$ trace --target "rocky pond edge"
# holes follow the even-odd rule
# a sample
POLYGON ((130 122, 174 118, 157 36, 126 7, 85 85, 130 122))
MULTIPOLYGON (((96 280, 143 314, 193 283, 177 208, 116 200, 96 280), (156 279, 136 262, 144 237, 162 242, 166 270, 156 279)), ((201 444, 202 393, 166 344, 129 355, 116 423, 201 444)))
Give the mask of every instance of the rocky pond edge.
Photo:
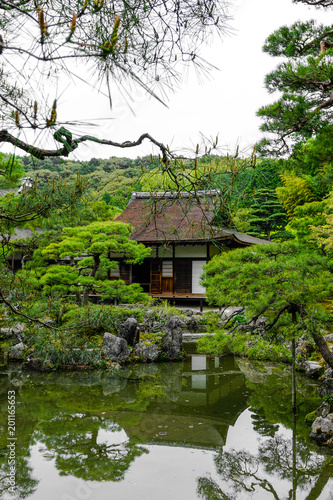
MULTIPOLYGON (((60 368, 69 369, 109 368, 117 370, 124 364, 134 362, 148 363, 162 361, 176 361, 184 358, 183 341, 194 341, 206 333, 184 333, 184 327, 188 328, 189 324, 198 325, 198 318, 194 320, 196 313, 200 318, 200 313, 188 312, 187 317, 191 318, 190 321, 184 322, 184 317, 171 316, 163 325, 159 325, 158 341, 149 342, 140 340, 140 326, 135 318, 130 317, 119 326, 118 336, 108 332, 104 333, 102 346, 98 348, 84 349, 68 349, 63 354, 63 364, 60 368)), ((310 437, 320 446, 333 451, 333 370, 328 367, 324 369, 322 364, 316 361, 308 360, 303 358, 298 367, 304 370, 306 375, 318 380, 318 392, 322 400, 322 405, 305 418, 311 426, 310 437)), ((22 362, 25 368, 41 371, 47 371, 54 370, 55 366, 51 355, 48 359, 41 360, 28 352, 24 340, 24 332, 27 327, 24 323, 17 323, 10 328, 0 328, 0 337, 14 340, 15 344, 8 348, 5 354, 7 362, 22 362)), ((325 337, 328 342, 333 342, 333 333, 325 337)), ((301 352, 303 347, 300 341, 296 349, 301 352)))

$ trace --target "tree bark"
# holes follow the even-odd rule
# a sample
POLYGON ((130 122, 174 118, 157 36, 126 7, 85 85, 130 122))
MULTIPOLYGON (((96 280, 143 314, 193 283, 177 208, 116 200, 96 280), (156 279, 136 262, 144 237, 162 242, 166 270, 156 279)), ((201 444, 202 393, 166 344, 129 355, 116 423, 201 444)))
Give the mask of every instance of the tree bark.
POLYGON ((323 358, 329 366, 333 369, 333 354, 330 350, 327 344, 327 343, 321 334, 314 330, 311 333, 315 343, 323 358))
POLYGON ((81 295, 79 291, 75 291, 76 300, 78 305, 81 307, 82 305, 82 299, 81 295))
MULTIPOLYGON (((97 272, 100 265, 100 258, 101 254, 96 254, 98 253, 94 254, 93 253, 93 258, 94 262, 93 265, 89 274, 89 276, 94 278, 97 272)), ((89 295, 89 288, 85 288, 83 294, 83 304, 87 304, 89 295)))
POLYGON ((294 337, 292 340, 292 408, 294 415, 296 412, 296 342, 294 337))
POLYGON ((293 332, 294 330, 294 334, 292 340, 292 410, 295 417, 296 414, 296 381, 296 348, 295 331, 297 320, 297 312, 295 308, 292 308, 291 312, 292 316, 292 322, 294 327, 293 332))

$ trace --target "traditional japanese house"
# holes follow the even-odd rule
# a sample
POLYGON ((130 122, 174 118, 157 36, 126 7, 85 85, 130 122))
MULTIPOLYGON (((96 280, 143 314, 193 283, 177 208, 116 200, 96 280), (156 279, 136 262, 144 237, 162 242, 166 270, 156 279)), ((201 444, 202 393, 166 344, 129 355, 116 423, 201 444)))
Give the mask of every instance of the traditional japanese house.
POLYGON ((217 191, 200 191, 194 194, 186 192, 176 193, 165 192, 161 193, 134 192, 125 210, 116 220, 133 225, 132 239, 151 247, 151 255, 140 265, 130 265, 120 261, 119 270, 114 271, 110 277, 123 279, 127 283, 139 283, 145 291, 155 297, 170 298, 190 298, 205 299, 205 288, 201 285, 200 280, 203 265, 224 248, 234 248, 268 242, 230 229, 222 229, 214 225, 218 213, 220 200, 217 191))

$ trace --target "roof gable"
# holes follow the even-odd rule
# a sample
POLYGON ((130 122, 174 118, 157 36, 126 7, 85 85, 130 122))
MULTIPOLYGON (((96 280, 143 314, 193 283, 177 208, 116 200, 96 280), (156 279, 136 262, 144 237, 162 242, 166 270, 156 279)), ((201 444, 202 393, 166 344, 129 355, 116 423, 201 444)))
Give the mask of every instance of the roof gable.
POLYGON ((146 193, 134 192, 125 210, 117 217, 117 221, 129 223, 134 227, 131 238, 139 242, 150 244, 178 242, 187 243, 230 240, 246 245, 264 243, 270 243, 266 240, 262 240, 230 229, 215 228, 212 224, 215 214, 215 207, 218 202, 218 191, 199 191, 195 193, 184 192, 178 193, 146 193))

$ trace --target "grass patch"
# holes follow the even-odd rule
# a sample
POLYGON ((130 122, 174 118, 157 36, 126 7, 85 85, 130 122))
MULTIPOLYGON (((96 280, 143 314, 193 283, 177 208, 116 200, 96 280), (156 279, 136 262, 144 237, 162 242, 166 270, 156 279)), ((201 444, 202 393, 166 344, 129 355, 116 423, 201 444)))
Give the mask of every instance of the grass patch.
POLYGON ((143 313, 142 309, 129 309, 107 305, 89 304, 83 307, 75 306, 63 316, 62 328, 72 329, 73 328, 83 336, 95 335, 105 333, 103 332, 117 333, 119 326, 130 317, 136 318, 139 323, 143 320, 143 313))

